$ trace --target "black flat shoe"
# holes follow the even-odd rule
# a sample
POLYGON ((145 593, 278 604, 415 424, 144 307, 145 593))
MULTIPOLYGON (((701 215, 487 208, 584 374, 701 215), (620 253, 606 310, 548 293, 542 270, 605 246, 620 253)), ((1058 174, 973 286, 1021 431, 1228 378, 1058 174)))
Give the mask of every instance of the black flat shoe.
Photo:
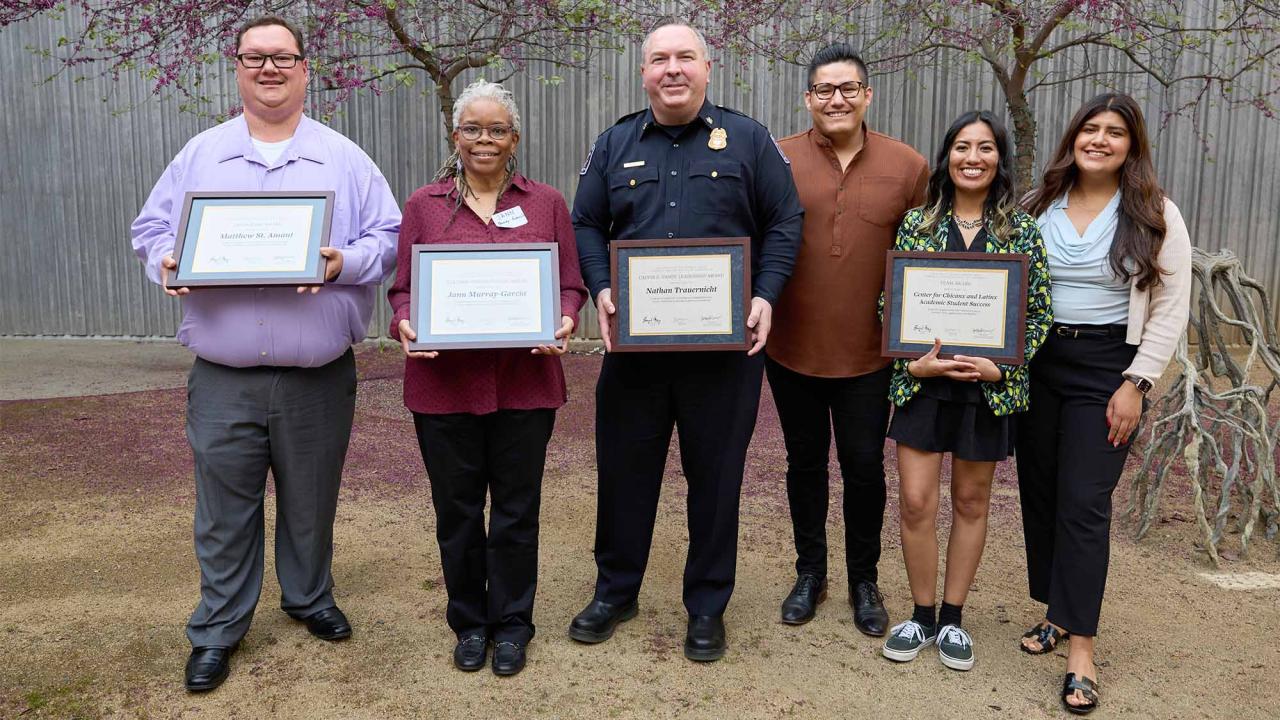
POLYGON ((720 659, 725 654, 726 644, 724 623, 721 616, 690 616, 684 647, 684 654, 688 659, 700 662, 710 662, 720 659))
POLYGON ((786 624, 797 625, 806 623, 814 618, 817 606, 827 598, 826 580, 809 573, 802 573, 798 577, 793 588, 781 605, 781 621, 786 624))
POLYGON ((314 636, 323 640, 330 641, 342 640, 350 637, 352 633, 352 628, 344 614, 338 607, 334 606, 316 612, 303 619, 309 632, 314 636))
POLYGON ((453 652, 453 660, 456 667, 460 670, 468 672, 473 672, 482 668, 486 661, 488 641, 485 635, 473 634, 459 638, 453 652))
POLYGON ((888 614, 883 603, 883 597, 875 583, 868 581, 860 581, 853 588, 850 599, 854 613, 854 623, 858 630, 867 635, 875 637, 884 637, 888 627, 888 614))
POLYGON ((603 642, 611 637, 617 625, 635 617, 638 612, 638 604, 636 599, 624 604, 611 604, 593 599, 571 622, 568 633, 571 638, 580 642, 592 644, 603 642))
POLYGON ((502 676, 511 676, 517 674, 526 666, 526 653, 525 646, 519 643, 504 641, 495 643, 492 661, 492 669, 495 675, 502 676))
POLYGON ((185 688, 191 692, 205 692, 213 690, 222 684, 229 675, 229 660, 235 649, 234 647, 220 647, 207 646, 193 648, 185 667, 185 688))

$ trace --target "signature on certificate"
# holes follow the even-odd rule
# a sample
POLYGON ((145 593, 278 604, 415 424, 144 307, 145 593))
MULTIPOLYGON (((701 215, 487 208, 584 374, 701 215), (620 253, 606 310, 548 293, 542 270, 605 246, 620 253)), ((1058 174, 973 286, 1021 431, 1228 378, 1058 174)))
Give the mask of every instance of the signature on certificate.
POLYGON ((656 325, 661 324, 661 320, 656 317, 646 315, 641 318, 641 323, 645 325, 656 325))
POLYGON ((912 328, 913 331, 919 333, 929 333, 933 331, 930 326, 926 324, 915 324, 912 328))

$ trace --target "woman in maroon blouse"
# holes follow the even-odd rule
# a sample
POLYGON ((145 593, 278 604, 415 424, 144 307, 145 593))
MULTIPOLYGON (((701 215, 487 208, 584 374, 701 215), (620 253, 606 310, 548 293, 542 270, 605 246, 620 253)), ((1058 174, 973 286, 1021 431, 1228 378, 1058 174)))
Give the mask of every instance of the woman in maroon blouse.
POLYGON ((525 665, 525 648, 534 635, 532 612, 536 581, 540 493, 546 447, 552 432, 556 409, 568 400, 561 359, 587 293, 580 274, 572 225, 565 201, 555 188, 526 179, 516 171, 515 151, 520 138, 520 118, 512 94, 500 85, 479 80, 467 87, 455 102, 453 139, 456 149, 432 183, 417 190, 406 203, 399 241, 397 276, 387 296, 394 311, 390 333, 402 342, 406 355, 404 402, 412 412, 437 516, 437 535, 448 596, 447 621, 458 638, 453 657, 457 668, 471 672, 484 666, 489 642, 494 644, 492 668, 499 676, 517 674, 525 665), (409 323, 411 247, 418 243, 557 242, 563 326, 554 334, 562 344, 526 349, 462 350, 439 352, 409 352, 408 342, 417 338, 409 323), (484 526, 486 491, 491 499, 489 533, 484 526))

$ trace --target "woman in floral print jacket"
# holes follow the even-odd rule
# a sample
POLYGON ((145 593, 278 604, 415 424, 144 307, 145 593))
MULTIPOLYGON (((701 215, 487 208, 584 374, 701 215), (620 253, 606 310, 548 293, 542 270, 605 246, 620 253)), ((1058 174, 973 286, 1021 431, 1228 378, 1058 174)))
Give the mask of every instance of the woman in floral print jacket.
MULTIPOLYGON (((921 358, 895 360, 889 395, 896 406, 888 435, 897 442, 902 547, 915 607, 910 619, 893 627, 881 653, 898 663, 913 660, 924 647, 936 643, 941 663, 955 670, 970 670, 975 662, 972 638, 962 626, 962 608, 985 546, 991 486, 996 463, 1012 455, 1014 444, 1012 414, 1028 409, 1029 381, 1025 365, 998 365, 984 357, 957 355, 950 359, 939 358, 941 343, 936 338, 933 348, 921 358), (951 493, 953 520, 948 549, 941 613, 936 610, 938 560, 937 519, 943 454, 951 453, 951 493)), ((1028 361, 1045 339, 1052 320, 1048 273, 1044 246, 1035 220, 1018 207, 1012 180, 1012 158, 1005 130, 991 113, 974 111, 962 115, 948 130, 931 174, 924 206, 908 212, 894 241, 897 251, 1019 253, 1029 256, 1026 301, 1025 357, 1028 361)))

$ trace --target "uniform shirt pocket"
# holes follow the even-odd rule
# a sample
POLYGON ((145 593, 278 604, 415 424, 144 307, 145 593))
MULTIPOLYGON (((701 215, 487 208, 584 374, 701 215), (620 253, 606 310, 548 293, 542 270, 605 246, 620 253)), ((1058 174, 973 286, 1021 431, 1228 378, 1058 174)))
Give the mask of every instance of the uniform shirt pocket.
POLYGON ((740 162, 728 159, 691 162, 686 199, 693 212, 717 215, 740 214, 750 208, 747 200, 742 166, 740 162))
POLYGON ((609 173, 609 201, 615 227, 640 224, 651 216, 658 207, 660 202, 658 169, 654 167, 619 168, 609 173))
POLYGON ((909 199, 903 189, 902 179, 896 176, 886 176, 882 175, 861 178, 858 188, 857 208, 859 217, 866 222, 883 227, 896 227, 908 209, 906 206, 909 199))

